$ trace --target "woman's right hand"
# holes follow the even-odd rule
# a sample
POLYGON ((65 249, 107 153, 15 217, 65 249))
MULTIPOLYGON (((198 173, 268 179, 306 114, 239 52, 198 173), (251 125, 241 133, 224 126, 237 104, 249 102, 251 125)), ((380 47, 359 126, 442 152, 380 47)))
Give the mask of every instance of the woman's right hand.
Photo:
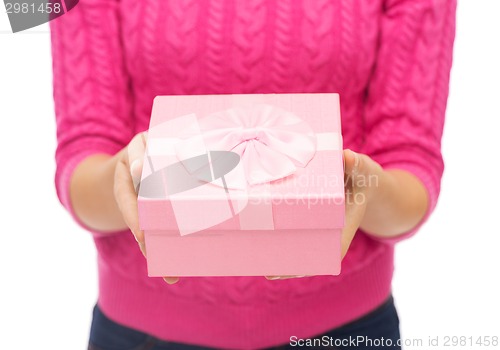
MULTIPOLYGON (((127 146, 118 155, 114 177, 114 196, 120 211, 126 224, 130 229, 136 240, 142 253, 146 258, 146 250, 144 232, 140 229, 138 217, 137 196, 137 192, 141 177, 146 146, 147 138, 147 132, 141 132, 134 137, 127 146)), ((179 279, 178 277, 164 277, 165 281, 170 284, 176 283, 179 279)))

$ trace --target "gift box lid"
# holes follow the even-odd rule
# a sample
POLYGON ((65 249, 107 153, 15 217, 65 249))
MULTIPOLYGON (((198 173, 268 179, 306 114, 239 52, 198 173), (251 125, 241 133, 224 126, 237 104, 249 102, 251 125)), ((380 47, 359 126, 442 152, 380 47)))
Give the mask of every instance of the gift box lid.
POLYGON ((338 229, 344 226, 344 184, 339 96, 333 93, 306 93, 302 94, 244 94, 222 95, 157 96, 154 101, 138 198, 140 229, 176 231, 182 235, 204 230, 338 229))

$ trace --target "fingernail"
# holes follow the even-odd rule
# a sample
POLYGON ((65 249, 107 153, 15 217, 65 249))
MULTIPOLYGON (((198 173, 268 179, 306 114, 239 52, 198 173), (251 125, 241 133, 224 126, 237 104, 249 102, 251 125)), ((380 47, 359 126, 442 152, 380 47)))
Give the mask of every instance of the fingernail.
POLYGON ((354 160, 354 164, 352 170, 352 174, 356 175, 358 172, 358 171, 360 160, 358 153, 351 151, 353 154, 355 159, 354 160))
POLYGON ((131 228, 131 230, 136 240, 137 241, 139 242, 137 237, 141 237, 143 240, 144 236, 144 231, 139 228, 135 229, 132 230, 131 228))
POLYGON ((135 159, 130 165, 130 169, 129 169, 131 174, 134 175, 134 170, 135 172, 138 168, 140 163, 140 160, 139 159, 135 159))
POLYGON ((165 277, 163 278, 166 283, 170 285, 177 283, 179 280, 179 278, 173 277, 165 277))
POLYGON ((276 280, 280 279, 280 276, 271 276, 269 277, 265 277, 269 280, 276 280))
POLYGON ((145 244, 139 243, 138 244, 139 248, 141 252, 144 256, 145 257, 147 257, 147 254, 145 244))
POLYGON ((133 184, 134 189, 138 192, 142 174, 142 161, 138 159, 135 159, 131 164, 129 169, 133 184))

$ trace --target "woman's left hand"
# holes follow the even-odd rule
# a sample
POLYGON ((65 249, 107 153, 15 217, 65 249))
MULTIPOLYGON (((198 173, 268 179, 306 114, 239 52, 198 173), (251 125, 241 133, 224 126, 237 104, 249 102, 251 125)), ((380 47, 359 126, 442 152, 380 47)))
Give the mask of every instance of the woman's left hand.
MULTIPOLYGON (((345 208, 345 225, 342 232, 341 241, 341 257, 344 258, 354 237, 364 218, 368 202, 372 196, 373 191, 375 191, 378 183, 378 177, 383 171, 380 165, 374 161, 367 155, 356 153, 348 149, 343 151, 344 165, 345 208)), ((269 280, 286 279, 291 278, 304 277, 306 276, 265 276, 269 280)))

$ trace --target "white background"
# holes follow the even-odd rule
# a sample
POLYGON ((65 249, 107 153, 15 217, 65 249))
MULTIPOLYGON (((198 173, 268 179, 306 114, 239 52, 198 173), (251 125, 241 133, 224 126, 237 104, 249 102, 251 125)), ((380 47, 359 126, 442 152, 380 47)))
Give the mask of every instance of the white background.
MULTIPOLYGON (((500 44, 500 0, 464 0, 459 3, 454 63, 443 145, 446 167, 439 204, 432 218, 415 237, 398 245, 394 293, 401 320, 402 337, 406 339, 420 338, 426 341, 439 335, 442 349, 445 336, 500 336, 500 286, 499 282, 500 252, 499 158, 500 144, 500 44)), ((85 349, 91 317, 91 311, 97 296, 95 250, 90 236, 74 224, 57 200, 53 184, 55 139, 55 126, 53 112, 51 59, 48 26, 44 25, 18 34, 11 34, 4 8, 0 5, 0 152, 2 200, 0 230, 0 349, 46 349, 85 349)))

